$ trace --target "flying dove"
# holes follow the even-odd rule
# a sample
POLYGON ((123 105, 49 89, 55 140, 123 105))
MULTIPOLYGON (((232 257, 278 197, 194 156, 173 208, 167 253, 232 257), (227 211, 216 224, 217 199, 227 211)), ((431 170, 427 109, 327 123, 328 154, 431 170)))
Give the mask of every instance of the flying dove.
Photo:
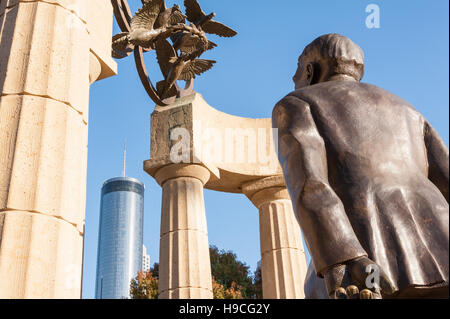
MULTIPOLYGON (((199 35, 188 32, 181 32, 174 34, 171 38, 174 44, 175 51, 179 50, 185 54, 191 54, 194 52, 198 52, 198 57, 204 52, 213 49, 218 45, 207 39, 202 30, 201 32, 198 33, 203 33, 203 36, 199 36, 199 35)), ((195 27, 194 25, 191 26, 195 27)))
POLYGON ((225 25, 219 22, 212 20, 217 14, 213 13, 207 15, 203 12, 197 0, 185 0, 184 2, 186 9, 186 13, 188 20, 207 33, 214 34, 218 35, 222 37, 232 37, 238 34, 237 32, 225 25))
POLYGON ((162 1, 161 7, 160 9, 160 13, 156 21, 155 20, 154 28, 162 28, 181 23, 185 23, 186 16, 181 12, 180 7, 176 4, 172 7, 167 9, 165 5, 165 1, 162 1))
POLYGON ((112 57, 117 59, 121 59, 127 57, 134 49, 134 45, 128 42, 128 32, 121 32, 121 33, 114 35, 112 39, 112 57))
POLYGON ((188 81, 212 68, 216 61, 199 59, 190 60, 190 55, 182 55, 178 57, 174 48, 166 39, 156 41, 156 53, 158 62, 165 79, 165 80, 158 83, 157 88, 161 98, 165 98, 172 88, 177 80, 181 80, 188 81))
POLYGON ((134 45, 138 45, 144 48, 154 48, 154 42, 158 36, 165 32, 168 26, 184 23, 186 16, 183 15, 178 5, 175 5, 171 8, 167 9, 164 0, 142 0, 143 7, 137 11, 131 20, 129 33, 120 33, 113 37, 113 57, 120 58, 126 57, 129 53, 130 49, 134 49, 134 45))
POLYGON ((143 7, 136 12, 131 21, 130 27, 131 29, 128 35, 128 39, 132 44, 137 45, 144 47, 149 47, 154 39, 161 33, 157 31, 154 28, 155 23, 159 16, 160 15, 164 0, 143 0, 143 7))

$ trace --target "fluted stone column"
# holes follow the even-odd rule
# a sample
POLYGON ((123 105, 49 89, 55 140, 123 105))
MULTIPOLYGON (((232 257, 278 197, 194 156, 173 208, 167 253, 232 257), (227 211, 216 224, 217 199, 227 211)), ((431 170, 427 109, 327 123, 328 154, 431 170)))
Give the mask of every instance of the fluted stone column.
POLYGON ((112 25, 112 10, 110 2, 98 0, 0 0, 0 298, 80 298, 81 293, 82 261, 86 183, 89 85, 97 79, 113 75, 115 66, 110 56, 112 25))
POLYGON ((306 257, 303 246, 300 227, 293 212, 291 201, 283 180, 282 176, 276 176, 249 183, 243 186, 243 191, 250 199, 259 210, 260 218, 260 232, 263 297, 266 299, 300 299, 304 298, 304 284, 307 271, 306 257))
POLYGON ((203 187, 210 178, 210 172, 201 165, 181 165, 175 164, 164 167, 156 172, 155 178, 162 187, 162 206, 160 247, 159 298, 164 299, 208 299, 213 298, 209 248, 203 191, 203 187))

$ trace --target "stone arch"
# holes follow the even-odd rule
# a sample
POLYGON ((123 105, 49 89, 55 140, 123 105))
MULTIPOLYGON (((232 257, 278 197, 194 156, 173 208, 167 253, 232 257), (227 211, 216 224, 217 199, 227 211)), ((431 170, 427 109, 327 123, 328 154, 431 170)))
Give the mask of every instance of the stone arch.
POLYGON ((160 257, 160 277, 159 292, 160 298, 188 299, 193 298, 212 298, 211 275, 208 239, 203 193, 203 188, 224 192, 245 194, 259 210, 263 290, 263 296, 267 299, 289 299, 304 298, 304 282, 307 270, 306 257, 301 238, 301 232, 295 217, 275 150, 271 119, 253 119, 238 117, 221 112, 208 105, 200 94, 196 93, 179 99, 169 107, 156 107, 151 117, 151 158, 144 162, 144 170, 156 179, 163 189, 162 202, 160 257))

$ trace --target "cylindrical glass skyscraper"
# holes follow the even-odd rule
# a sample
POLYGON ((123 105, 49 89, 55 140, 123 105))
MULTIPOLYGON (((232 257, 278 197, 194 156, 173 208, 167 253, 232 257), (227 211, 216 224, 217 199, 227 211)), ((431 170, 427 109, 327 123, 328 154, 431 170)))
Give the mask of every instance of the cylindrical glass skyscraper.
POLYGON ((126 177, 118 177, 106 181, 102 187, 101 198, 99 233, 97 260, 96 289, 96 299, 120 299, 129 298, 130 282, 136 276, 142 265, 143 229, 144 184, 137 179, 126 177))

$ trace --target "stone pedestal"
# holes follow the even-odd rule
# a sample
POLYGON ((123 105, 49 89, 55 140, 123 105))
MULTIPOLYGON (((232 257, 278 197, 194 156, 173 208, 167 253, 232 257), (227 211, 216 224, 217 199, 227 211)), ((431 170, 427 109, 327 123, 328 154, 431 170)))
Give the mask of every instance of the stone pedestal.
POLYGON ((306 276, 307 270, 306 256, 303 247, 302 238, 300 228, 293 211, 291 201, 282 176, 274 176, 245 184, 243 187, 244 192, 259 210, 260 218, 260 225, 261 261, 262 273, 263 295, 264 299, 304 299, 304 281, 306 276))
POLYGON ((108 1, 62 0, 0 0, 0 298, 80 298, 81 284, 87 156, 89 84, 97 80, 115 74, 115 63, 111 60, 112 8, 108 1))
POLYGON ((159 298, 164 299, 208 299, 213 297, 212 288, 210 259, 203 191, 203 187, 210 178, 210 172, 201 165, 168 165, 156 171, 155 178, 162 187, 162 206, 160 247, 159 298))

